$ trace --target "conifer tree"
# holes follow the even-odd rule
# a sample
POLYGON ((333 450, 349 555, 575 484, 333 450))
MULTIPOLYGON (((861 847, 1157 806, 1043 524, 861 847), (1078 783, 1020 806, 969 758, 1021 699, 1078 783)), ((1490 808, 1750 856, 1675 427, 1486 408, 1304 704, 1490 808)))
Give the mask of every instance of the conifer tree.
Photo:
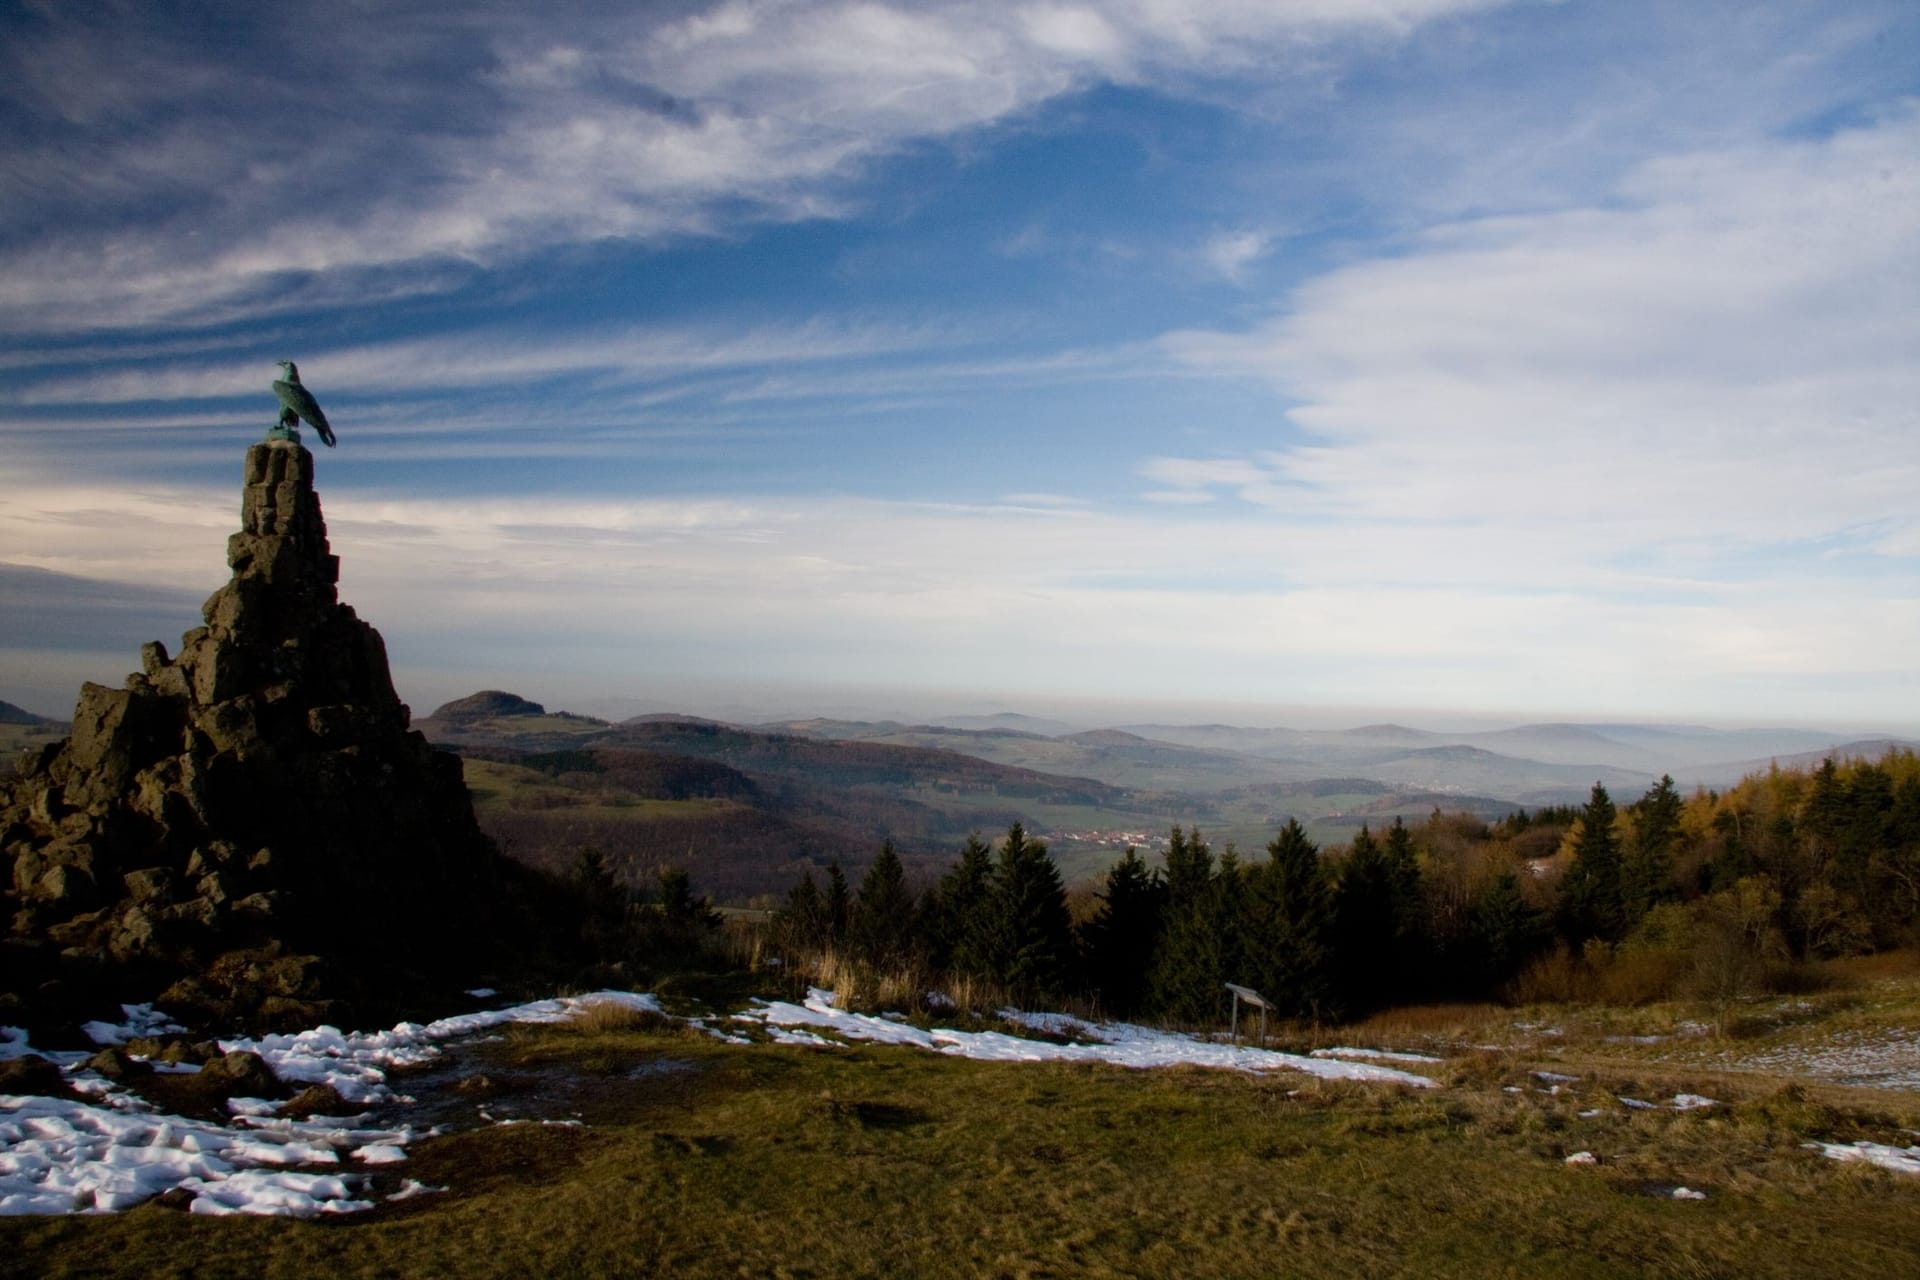
POLYGON ((1339 871, 1335 894, 1337 970, 1341 997, 1350 1009, 1370 1009, 1387 1001, 1405 979, 1398 966, 1397 911, 1398 884, 1395 870, 1365 825, 1361 826, 1339 871))
POLYGON ((656 909, 646 916, 648 941, 653 950, 680 959, 689 958, 698 952, 709 935, 720 927, 724 918, 713 906, 710 897, 695 895, 689 873, 676 865, 659 868, 657 875, 660 888, 660 898, 656 909))
POLYGON ((1577 943, 1592 938, 1613 941, 1624 935, 1627 926, 1622 891, 1621 856, 1615 825, 1617 811, 1604 786, 1596 781, 1571 838, 1574 856, 1564 882, 1562 905, 1569 937, 1577 943))
POLYGON ((993 967, 988 945, 989 915, 993 893, 993 854, 976 832, 969 836, 959 859, 931 893, 924 915, 929 959, 935 969, 954 974, 986 977, 993 967))
POLYGON ((826 905, 809 866, 804 872, 801 881, 790 889, 786 901, 776 913, 773 921, 775 938, 788 950, 815 949, 825 946, 829 931, 826 905))
POLYGON ((1317 1018, 1332 1015, 1335 1005, 1331 968, 1334 918, 1332 888, 1316 848, 1296 819, 1290 819, 1268 847, 1268 860, 1251 868, 1247 878, 1245 918, 1246 967, 1250 985, 1272 1001, 1280 1011, 1291 1016, 1317 1018))
POLYGON ((904 869, 891 840, 887 840, 862 879, 853 904, 850 938, 855 954, 867 964, 881 969, 896 967, 906 959, 914 932, 913 903, 905 885, 904 869))
POLYGON ((826 926, 825 944, 836 948, 845 941, 851 919, 851 896, 846 876, 837 857, 828 864, 828 884, 824 899, 824 915, 826 926))
POLYGON ((1411 833, 1400 816, 1396 816, 1383 843, 1381 853, 1387 865, 1392 891, 1394 926, 1394 963, 1401 975, 1396 987, 1402 997, 1424 994, 1430 986, 1431 942, 1427 907, 1420 869, 1411 833))
POLYGON ((1856 762, 1845 785, 1845 810, 1839 828, 1834 866, 1830 878, 1837 887, 1860 896, 1873 896, 1874 888, 1869 865, 1894 843, 1895 789, 1891 773, 1872 762, 1856 762))
POLYGON ((1538 948, 1548 932, 1545 916, 1526 901, 1515 873, 1505 870, 1487 884, 1474 902, 1470 918, 1475 973, 1471 975, 1482 988, 1494 986, 1514 976, 1527 958, 1538 948))
POLYGON ((1180 911, 1206 891, 1213 874, 1213 860, 1210 848, 1196 829, 1190 840, 1179 825, 1171 827, 1165 861, 1165 877, 1168 905, 1171 910, 1180 911))
POLYGON ((1196 830, 1190 837, 1176 825, 1170 833, 1167 857, 1167 887, 1164 925, 1149 977, 1150 1006, 1163 1016, 1187 1022, 1215 1021, 1221 1008, 1232 942, 1227 933, 1232 926, 1223 909, 1228 892, 1215 871, 1211 849, 1196 830))
POLYGON ((1846 790, 1833 757, 1829 755, 1812 774, 1804 803, 1798 816, 1799 829, 1814 853, 1817 865, 1823 865, 1836 855, 1847 814, 1846 790))
POLYGON ((589 954, 610 959, 618 958, 628 949, 628 914, 632 895, 616 876, 598 847, 588 846, 580 851, 571 870, 570 880, 580 906, 580 937, 589 954))
POLYGON ((1141 1008, 1146 996, 1148 975, 1160 934, 1165 895, 1163 880, 1147 866, 1130 845, 1121 860, 1108 871, 1099 909, 1083 931, 1089 977, 1099 993, 1104 1009, 1118 1017, 1130 1017, 1141 1008))
POLYGON ((1013 823, 1000 850, 989 911, 991 973, 1015 998, 1024 1000, 1063 989, 1070 978, 1074 956, 1071 921, 1061 878, 1043 843, 1027 837, 1020 822, 1013 823))
POLYGON ((1652 907, 1674 896, 1673 873, 1673 850, 1678 838, 1683 803, 1670 775, 1664 775, 1630 810, 1634 820, 1632 837, 1622 858, 1621 891, 1625 927, 1629 929, 1652 907))

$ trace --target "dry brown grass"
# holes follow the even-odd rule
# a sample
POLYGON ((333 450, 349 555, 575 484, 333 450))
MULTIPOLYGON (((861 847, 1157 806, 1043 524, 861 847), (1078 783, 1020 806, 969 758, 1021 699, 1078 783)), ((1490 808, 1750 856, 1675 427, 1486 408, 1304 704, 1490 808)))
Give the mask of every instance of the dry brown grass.
POLYGON ((654 1011, 636 1008, 612 1000, 590 1000, 581 1005, 565 1025, 581 1034, 596 1035, 626 1032, 677 1031, 684 1025, 678 1020, 654 1011))
POLYGON ((1346 1025, 1333 1034, 1377 1046, 1386 1046, 1411 1040, 1461 1040, 1476 1037, 1487 1025, 1511 1023, 1513 1012, 1501 1006, 1483 1002, 1461 1002, 1407 1006, 1379 1011, 1358 1022, 1346 1025))

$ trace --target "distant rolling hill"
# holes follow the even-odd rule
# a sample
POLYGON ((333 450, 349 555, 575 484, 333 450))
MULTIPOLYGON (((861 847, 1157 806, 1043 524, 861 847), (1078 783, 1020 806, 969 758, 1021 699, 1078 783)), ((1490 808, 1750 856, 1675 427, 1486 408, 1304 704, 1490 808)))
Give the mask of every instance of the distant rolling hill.
POLYGON ((12 773, 21 755, 29 749, 35 749, 65 737, 71 728, 68 722, 38 715, 8 702, 0 701, 0 778, 12 773))
POLYGON ((58 730, 64 732, 67 727, 66 722, 33 713, 8 702, 0 701, 0 725, 16 726, 49 730, 58 730))
POLYGON ((518 858, 563 871, 584 847, 596 847, 636 883, 648 883, 654 868, 671 863, 687 867, 700 887, 731 901, 786 890, 804 869, 838 857, 855 877, 885 839, 893 839, 910 867, 929 880, 953 860, 969 832, 992 835, 1019 819, 1039 828, 1066 817, 1092 825, 1153 825, 1128 790, 1092 779, 1059 776, 948 751, 873 741, 822 740, 679 718, 640 717, 618 725, 490 699, 441 709, 419 723, 431 739, 468 755, 468 779, 483 826, 518 858))
POLYGON ((731 899, 784 890, 802 869, 838 856, 854 872, 890 837, 924 877, 947 865, 969 831, 992 835, 1017 819, 1048 839, 1069 878, 1098 875, 1129 842, 1153 847, 1175 822, 1255 855, 1284 820, 1297 817, 1324 844, 1344 842, 1363 822, 1376 828, 1440 808, 1495 818, 1516 808, 1583 802, 1596 780, 1626 804, 1667 771, 1684 787, 1728 785, 1769 761, 1816 763, 1827 750, 1875 756, 1900 740, 1856 740, 1804 730, 1714 730, 1683 726, 1540 724, 1455 735, 1383 723, 1349 730, 1143 725, 1046 733, 1056 723, 1016 716, 953 717, 969 723, 923 724, 819 718, 743 726, 660 712, 612 722, 555 710, 501 691, 486 691, 442 706, 418 725, 433 741, 466 754, 483 823, 521 856, 559 866, 591 843, 640 880, 666 861, 687 865, 701 885, 731 899), (1750 754, 1784 747, 1775 758, 1750 754))

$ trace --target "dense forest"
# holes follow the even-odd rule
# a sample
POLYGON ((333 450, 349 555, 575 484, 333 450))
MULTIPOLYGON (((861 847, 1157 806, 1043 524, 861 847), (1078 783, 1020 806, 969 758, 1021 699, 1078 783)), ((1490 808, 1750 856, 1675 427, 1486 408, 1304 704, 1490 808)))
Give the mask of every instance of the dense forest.
POLYGON ((1899 750, 1874 761, 1829 759, 1812 771, 1773 769, 1723 791, 1682 796, 1668 777, 1624 805, 1596 783, 1586 805, 1514 813, 1496 822, 1436 810, 1421 823, 1359 832, 1350 845, 1322 851, 1290 820, 1260 855, 1213 849, 1201 833, 1173 828, 1162 867, 1128 850, 1092 895, 1069 895, 1043 844, 1015 824, 993 848, 975 836, 937 884, 915 894, 889 845, 852 886, 836 863, 821 884, 809 872, 774 916, 771 938, 791 966, 909 990, 967 981, 1016 999, 1080 998, 1107 1015, 1199 1023, 1219 1017, 1228 981, 1258 989, 1284 1014, 1314 1020, 1353 1017, 1394 1003, 1463 998, 1647 1000, 1680 996, 1722 1001, 1807 980, 1811 961, 1911 943, 1920 920, 1920 757, 1899 750))

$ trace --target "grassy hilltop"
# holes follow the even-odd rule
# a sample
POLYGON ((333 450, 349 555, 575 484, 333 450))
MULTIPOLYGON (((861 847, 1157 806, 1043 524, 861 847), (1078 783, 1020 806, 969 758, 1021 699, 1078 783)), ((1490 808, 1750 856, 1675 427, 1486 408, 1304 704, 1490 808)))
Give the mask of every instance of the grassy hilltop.
MULTIPOLYGON (((1827 995, 1754 1006, 1736 1038, 1701 1034, 1684 1005, 1630 1010, 1469 1006, 1393 1012, 1339 1032, 1340 1042, 1428 1051, 1435 1090, 1328 1082, 1295 1075, 964 1061, 902 1047, 731 1046, 665 1018, 623 1015, 513 1034, 464 1051, 474 1089, 457 1132, 415 1143, 403 1174, 446 1190, 331 1222, 201 1219, 156 1203, 110 1217, 0 1220, 0 1274, 47 1276, 1001 1275, 1840 1276, 1912 1274, 1920 1257, 1920 1179, 1823 1157, 1808 1141, 1910 1143, 1920 1098, 1820 1081, 1821 1045, 1889 1042, 1920 1021, 1920 978, 1911 955, 1856 964, 1827 995), (582 1123, 476 1124, 478 1114, 582 1123), (1691 1092, 1715 1102, 1677 1111, 1666 1100, 1691 1092)), ((1285 1036, 1298 1049, 1333 1037, 1300 1027, 1285 1036)))

